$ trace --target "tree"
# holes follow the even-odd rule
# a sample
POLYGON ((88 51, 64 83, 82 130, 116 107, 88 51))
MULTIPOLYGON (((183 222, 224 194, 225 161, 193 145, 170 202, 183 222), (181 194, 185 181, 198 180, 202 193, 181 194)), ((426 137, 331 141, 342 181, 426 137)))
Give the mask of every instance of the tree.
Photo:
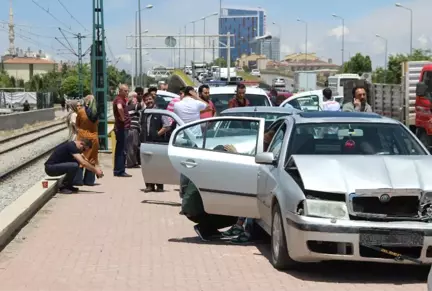
POLYGON ((71 75, 66 78, 63 81, 61 85, 61 91, 68 96, 73 97, 78 97, 79 93, 78 75, 71 75))
POLYGON ((371 60, 369 56, 364 56, 360 53, 358 53, 348 61, 343 64, 342 72, 345 73, 353 73, 357 74, 362 75, 363 73, 372 72, 372 64, 371 60))
POLYGON ((397 84, 401 84, 402 72, 402 63, 409 61, 425 61, 432 60, 431 50, 414 49, 413 54, 408 55, 406 54, 398 54, 389 56, 388 66, 387 70, 388 70, 386 83, 397 84))

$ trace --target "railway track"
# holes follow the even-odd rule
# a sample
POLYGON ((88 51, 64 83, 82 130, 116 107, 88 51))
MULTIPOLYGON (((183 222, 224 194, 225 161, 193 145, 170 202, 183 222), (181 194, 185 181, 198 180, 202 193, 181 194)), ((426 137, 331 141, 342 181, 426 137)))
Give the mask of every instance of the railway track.
POLYGON ((2 155, 18 149, 29 144, 36 142, 36 141, 53 134, 63 130, 67 129, 64 120, 63 122, 54 124, 49 126, 28 132, 14 136, 6 139, 0 140, 0 156, 2 155))

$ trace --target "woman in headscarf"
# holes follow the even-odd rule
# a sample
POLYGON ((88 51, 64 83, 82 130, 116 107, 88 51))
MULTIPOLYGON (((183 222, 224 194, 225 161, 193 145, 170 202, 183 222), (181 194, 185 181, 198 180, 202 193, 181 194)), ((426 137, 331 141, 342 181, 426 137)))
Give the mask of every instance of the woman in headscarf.
POLYGON ((77 130, 76 124, 77 114, 79 108, 79 104, 77 100, 72 100, 68 102, 68 107, 72 110, 68 112, 68 114, 66 120, 67 125, 69 129, 69 141, 73 141, 76 140, 77 130))
MULTIPOLYGON (((83 153, 84 156, 92 165, 97 166, 99 161, 98 160, 99 143, 98 136, 98 119, 97 106, 95 98, 93 95, 89 95, 84 98, 85 106, 78 110, 77 116, 76 125, 78 129, 77 134, 78 139, 82 138, 87 139, 92 141, 92 148, 83 153)), ((93 186, 95 182, 95 173, 85 170, 85 174, 83 168, 81 169, 78 173, 74 185, 83 185, 93 186)))

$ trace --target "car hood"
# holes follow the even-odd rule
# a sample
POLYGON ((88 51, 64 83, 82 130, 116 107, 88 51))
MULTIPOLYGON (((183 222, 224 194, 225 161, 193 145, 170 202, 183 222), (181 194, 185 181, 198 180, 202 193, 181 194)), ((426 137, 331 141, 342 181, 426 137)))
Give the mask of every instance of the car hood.
POLYGON ((426 191, 432 191, 432 156, 366 156, 351 156, 325 155, 321 156, 315 155, 294 155, 293 158, 301 177, 306 190, 335 193, 343 193, 347 194, 352 193, 359 189, 420 189, 426 191))

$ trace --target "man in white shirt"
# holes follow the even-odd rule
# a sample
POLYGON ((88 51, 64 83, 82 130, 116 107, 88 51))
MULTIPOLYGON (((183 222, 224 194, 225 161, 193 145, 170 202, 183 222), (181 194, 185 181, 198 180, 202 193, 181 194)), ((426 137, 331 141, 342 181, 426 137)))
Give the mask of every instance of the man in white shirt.
MULTIPOLYGON (((204 110, 208 109, 209 105, 200 98, 197 94, 194 88, 190 86, 185 88, 184 97, 179 101, 174 104, 174 113, 186 124, 195 121, 200 120, 200 112, 204 110)), ((190 130, 196 137, 202 136, 201 126, 197 125, 198 126, 191 127, 190 130)))
POLYGON ((340 105, 339 102, 332 100, 332 92, 330 88, 325 88, 323 91, 323 106, 322 110, 325 111, 341 111, 340 105))

